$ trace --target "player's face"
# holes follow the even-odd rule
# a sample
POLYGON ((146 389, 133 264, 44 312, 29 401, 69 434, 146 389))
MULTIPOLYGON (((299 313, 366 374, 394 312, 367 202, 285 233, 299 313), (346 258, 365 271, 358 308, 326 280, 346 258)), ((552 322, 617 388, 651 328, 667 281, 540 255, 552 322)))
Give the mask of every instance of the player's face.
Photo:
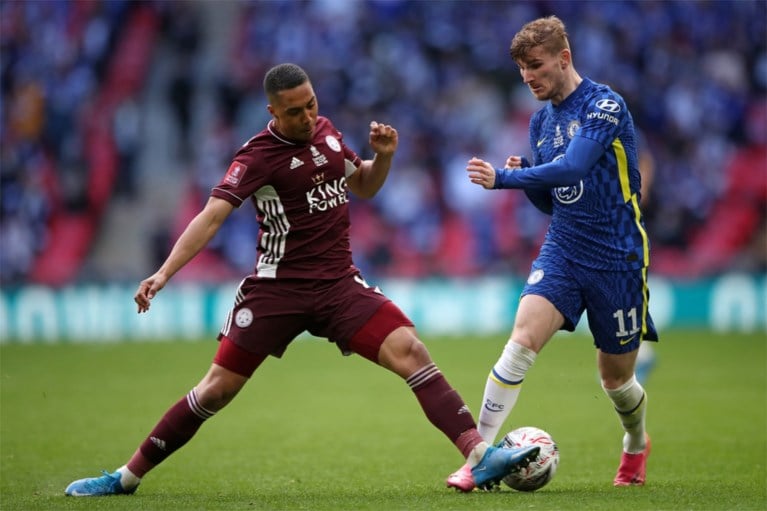
POLYGON ((523 81, 530 89, 536 99, 543 101, 549 100, 556 105, 564 98, 565 80, 565 70, 569 56, 569 52, 565 50, 553 55, 543 47, 538 46, 531 49, 524 58, 517 61, 523 81))
POLYGON ((274 118, 275 126, 279 132, 288 138, 300 141, 308 141, 312 138, 318 115, 318 106, 316 97, 310 82, 308 81, 294 88, 281 91, 272 97, 268 109, 274 118))

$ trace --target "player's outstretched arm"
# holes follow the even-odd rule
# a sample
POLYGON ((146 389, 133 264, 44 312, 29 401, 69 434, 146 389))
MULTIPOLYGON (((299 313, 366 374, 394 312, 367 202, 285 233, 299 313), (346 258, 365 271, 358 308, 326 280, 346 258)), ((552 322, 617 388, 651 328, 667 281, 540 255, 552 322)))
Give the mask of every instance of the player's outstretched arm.
POLYGON ((234 208, 229 202, 211 196, 204 208, 188 225, 176 242, 168 257, 158 271, 141 282, 134 297, 139 313, 145 312, 149 310, 151 300, 166 284, 169 279, 203 249, 216 233, 234 208))
POLYGON ((373 121, 370 125, 369 143, 375 154, 373 160, 364 160, 356 171, 347 178, 347 184, 352 192, 356 195, 363 198, 372 198, 380 189, 386 180, 398 142, 398 133, 393 127, 373 121))

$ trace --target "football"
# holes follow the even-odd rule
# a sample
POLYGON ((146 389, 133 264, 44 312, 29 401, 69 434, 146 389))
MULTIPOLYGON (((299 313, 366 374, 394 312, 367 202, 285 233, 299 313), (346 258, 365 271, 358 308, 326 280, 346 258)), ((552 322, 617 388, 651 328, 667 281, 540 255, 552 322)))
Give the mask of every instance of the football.
POLYGON ((540 489, 548 483, 555 475, 559 461, 559 453, 558 446, 549 433, 539 428, 533 427, 520 427, 506 434, 502 442, 502 448, 518 448, 533 445, 541 447, 538 457, 526 467, 503 478, 503 482, 508 486, 516 490, 530 492, 540 489))

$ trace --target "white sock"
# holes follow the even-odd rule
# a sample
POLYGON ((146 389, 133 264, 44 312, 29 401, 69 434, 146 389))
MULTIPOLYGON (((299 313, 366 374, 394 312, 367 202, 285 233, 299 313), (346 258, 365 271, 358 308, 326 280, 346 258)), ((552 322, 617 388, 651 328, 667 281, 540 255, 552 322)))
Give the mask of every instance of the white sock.
POLYGON ((645 430, 645 419, 647 403, 646 392, 633 375, 630 380, 617 389, 603 389, 614 405, 625 432, 623 440, 623 447, 625 452, 634 454, 642 452, 646 447, 645 430))
POLYGON ((478 431, 484 440, 493 444, 500 429, 515 405, 526 373, 537 357, 535 352, 509 339, 501 356, 488 376, 478 419, 478 431))
POLYGON ((484 455, 489 445, 483 441, 475 446, 469 454, 467 458, 467 463, 471 468, 477 465, 484 455))
POLYGON ((116 470, 120 473, 120 482, 122 487, 127 490, 133 488, 139 484, 141 480, 128 469, 126 464, 116 470))

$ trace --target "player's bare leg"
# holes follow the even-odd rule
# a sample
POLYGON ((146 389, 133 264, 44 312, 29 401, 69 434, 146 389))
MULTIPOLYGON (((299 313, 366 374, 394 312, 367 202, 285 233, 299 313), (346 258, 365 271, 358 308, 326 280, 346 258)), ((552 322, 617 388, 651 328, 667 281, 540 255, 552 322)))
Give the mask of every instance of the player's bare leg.
POLYGON ((598 363, 604 391, 613 403, 624 430, 623 450, 619 467, 614 480, 614 486, 644 485, 646 477, 646 465, 650 450, 650 441, 645 429, 645 420, 647 404, 646 392, 634 375, 634 366, 638 350, 629 353, 616 355, 598 352, 598 363))

